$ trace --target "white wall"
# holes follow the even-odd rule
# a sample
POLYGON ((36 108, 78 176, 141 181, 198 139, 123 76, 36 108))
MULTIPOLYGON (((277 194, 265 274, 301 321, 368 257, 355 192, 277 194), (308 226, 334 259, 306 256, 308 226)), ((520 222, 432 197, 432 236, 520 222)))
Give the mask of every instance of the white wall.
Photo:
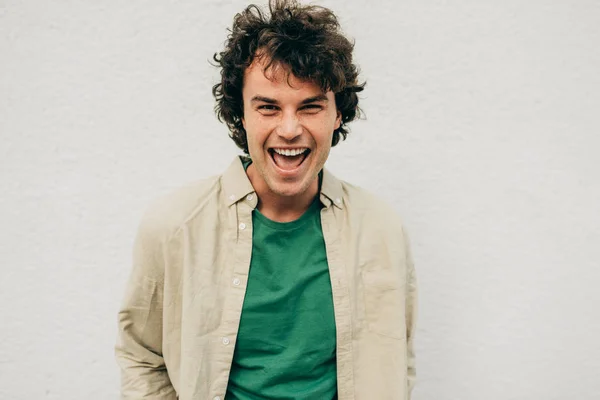
MULTIPOLYGON (((368 120, 354 123, 351 137, 334 150, 328 165, 340 177, 374 190, 393 203, 404 217, 412 238, 420 286, 420 313, 417 343, 419 380, 414 400, 600 399, 600 211, 600 3, 596 1, 388 1, 368 2, 332 0, 323 3, 337 11, 348 34, 356 39, 356 59, 368 84, 361 101, 368 120)), ((220 172, 238 151, 214 116, 211 88, 218 74, 207 62, 221 47, 233 15, 244 7, 246 1, 89 1, 83 2, 2 0, 0 12, 0 400, 118 398, 118 371, 113 356, 117 311, 128 273, 133 236, 141 215, 150 200, 186 182, 220 172)))

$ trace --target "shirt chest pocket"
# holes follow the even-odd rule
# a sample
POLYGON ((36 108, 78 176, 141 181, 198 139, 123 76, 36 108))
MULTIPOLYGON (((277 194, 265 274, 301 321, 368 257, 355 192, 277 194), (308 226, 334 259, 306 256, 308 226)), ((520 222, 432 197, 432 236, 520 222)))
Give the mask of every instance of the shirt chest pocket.
POLYGON ((385 268, 375 265, 366 265, 361 272, 361 277, 365 309, 365 317, 368 329, 373 332, 384 336, 396 339, 406 339, 405 310, 405 280, 398 274, 389 268, 385 268))

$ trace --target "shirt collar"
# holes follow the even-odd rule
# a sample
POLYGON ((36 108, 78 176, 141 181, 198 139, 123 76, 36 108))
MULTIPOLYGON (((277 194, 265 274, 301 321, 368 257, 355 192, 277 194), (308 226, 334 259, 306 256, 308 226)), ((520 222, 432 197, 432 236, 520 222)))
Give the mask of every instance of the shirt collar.
POLYGON ((240 156, 236 156, 233 161, 222 176, 222 182, 226 204, 230 206, 236 203, 250 194, 253 194, 255 191, 246 173, 240 156))
MULTIPOLYGON (((236 156, 222 177, 222 182, 226 204, 230 206, 245 198, 255 207, 257 203, 254 189, 247 175, 242 162, 242 156, 236 156)), ((343 205, 343 191, 341 182, 325 168, 323 170, 323 178, 321 188, 320 199, 327 208, 332 204, 341 209, 343 205)))
POLYGON ((323 171, 323 179, 322 181, 320 198, 324 205, 328 207, 332 204, 341 209, 343 205, 343 192, 342 185, 341 181, 336 178, 328 169, 324 168, 323 171))

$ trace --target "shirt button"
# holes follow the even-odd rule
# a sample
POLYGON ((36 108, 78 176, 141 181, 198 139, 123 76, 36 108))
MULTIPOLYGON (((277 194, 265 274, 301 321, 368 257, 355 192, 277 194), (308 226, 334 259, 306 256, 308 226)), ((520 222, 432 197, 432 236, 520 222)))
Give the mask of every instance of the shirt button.
POLYGON ((212 399, 215 400, 221 400, 221 397, 220 396, 216 396, 212 399))
POLYGON ((233 194, 229 196, 229 198, 232 202, 235 198, 235 194, 234 196, 233 194))
POLYGON ((225 337, 223 337, 222 342, 224 345, 228 345, 230 342, 229 338, 225 337))
POLYGON ((240 223, 239 225, 239 229, 244 230, 246 228, 246 224, 244 223, 240 223))
POLYGON ((235 286, 239 286, 240 284, 240 280, 239 278, 235 278, 233 279, 233 283, 235 286))
POLYGON ((339 204, 341 203, 341 199, 340 198, 336 198, 335 201, 338 205, 339 204))
POLYGON ((247 200, 249 201, 252 201, 254 197, 252 194, 250 194, 247 196, 247 200))

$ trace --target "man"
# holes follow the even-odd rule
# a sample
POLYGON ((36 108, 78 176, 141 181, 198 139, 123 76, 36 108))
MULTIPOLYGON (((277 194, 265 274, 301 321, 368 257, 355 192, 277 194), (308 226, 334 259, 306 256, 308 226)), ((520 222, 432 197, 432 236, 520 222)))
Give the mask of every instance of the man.
POLYGON ((416 303, 416 282, 407 237, 397 216, 389 207, 365 191, 337 179, 324 168, 331 147, 348 134, 345 125, 357 116, 358 106, 357 68, 352 63, 352 45, 340 32, 335 15, 328 9, 284 1, 271 1, 268 15, 253 5, 236 16, 225 50, 214 57, 221 68, 222 81, 213 88, 219 118, 228 124, 233 140, 250 157, 237 157, 224 174, 182 188, 153 205, 143 217, 135 243, 133 269, 119 318, 119 340, 115 351, 122 370, 122 399, 318 399, 363 400, 382 399, 409 400, 415 377, 413 343, 416 303))

